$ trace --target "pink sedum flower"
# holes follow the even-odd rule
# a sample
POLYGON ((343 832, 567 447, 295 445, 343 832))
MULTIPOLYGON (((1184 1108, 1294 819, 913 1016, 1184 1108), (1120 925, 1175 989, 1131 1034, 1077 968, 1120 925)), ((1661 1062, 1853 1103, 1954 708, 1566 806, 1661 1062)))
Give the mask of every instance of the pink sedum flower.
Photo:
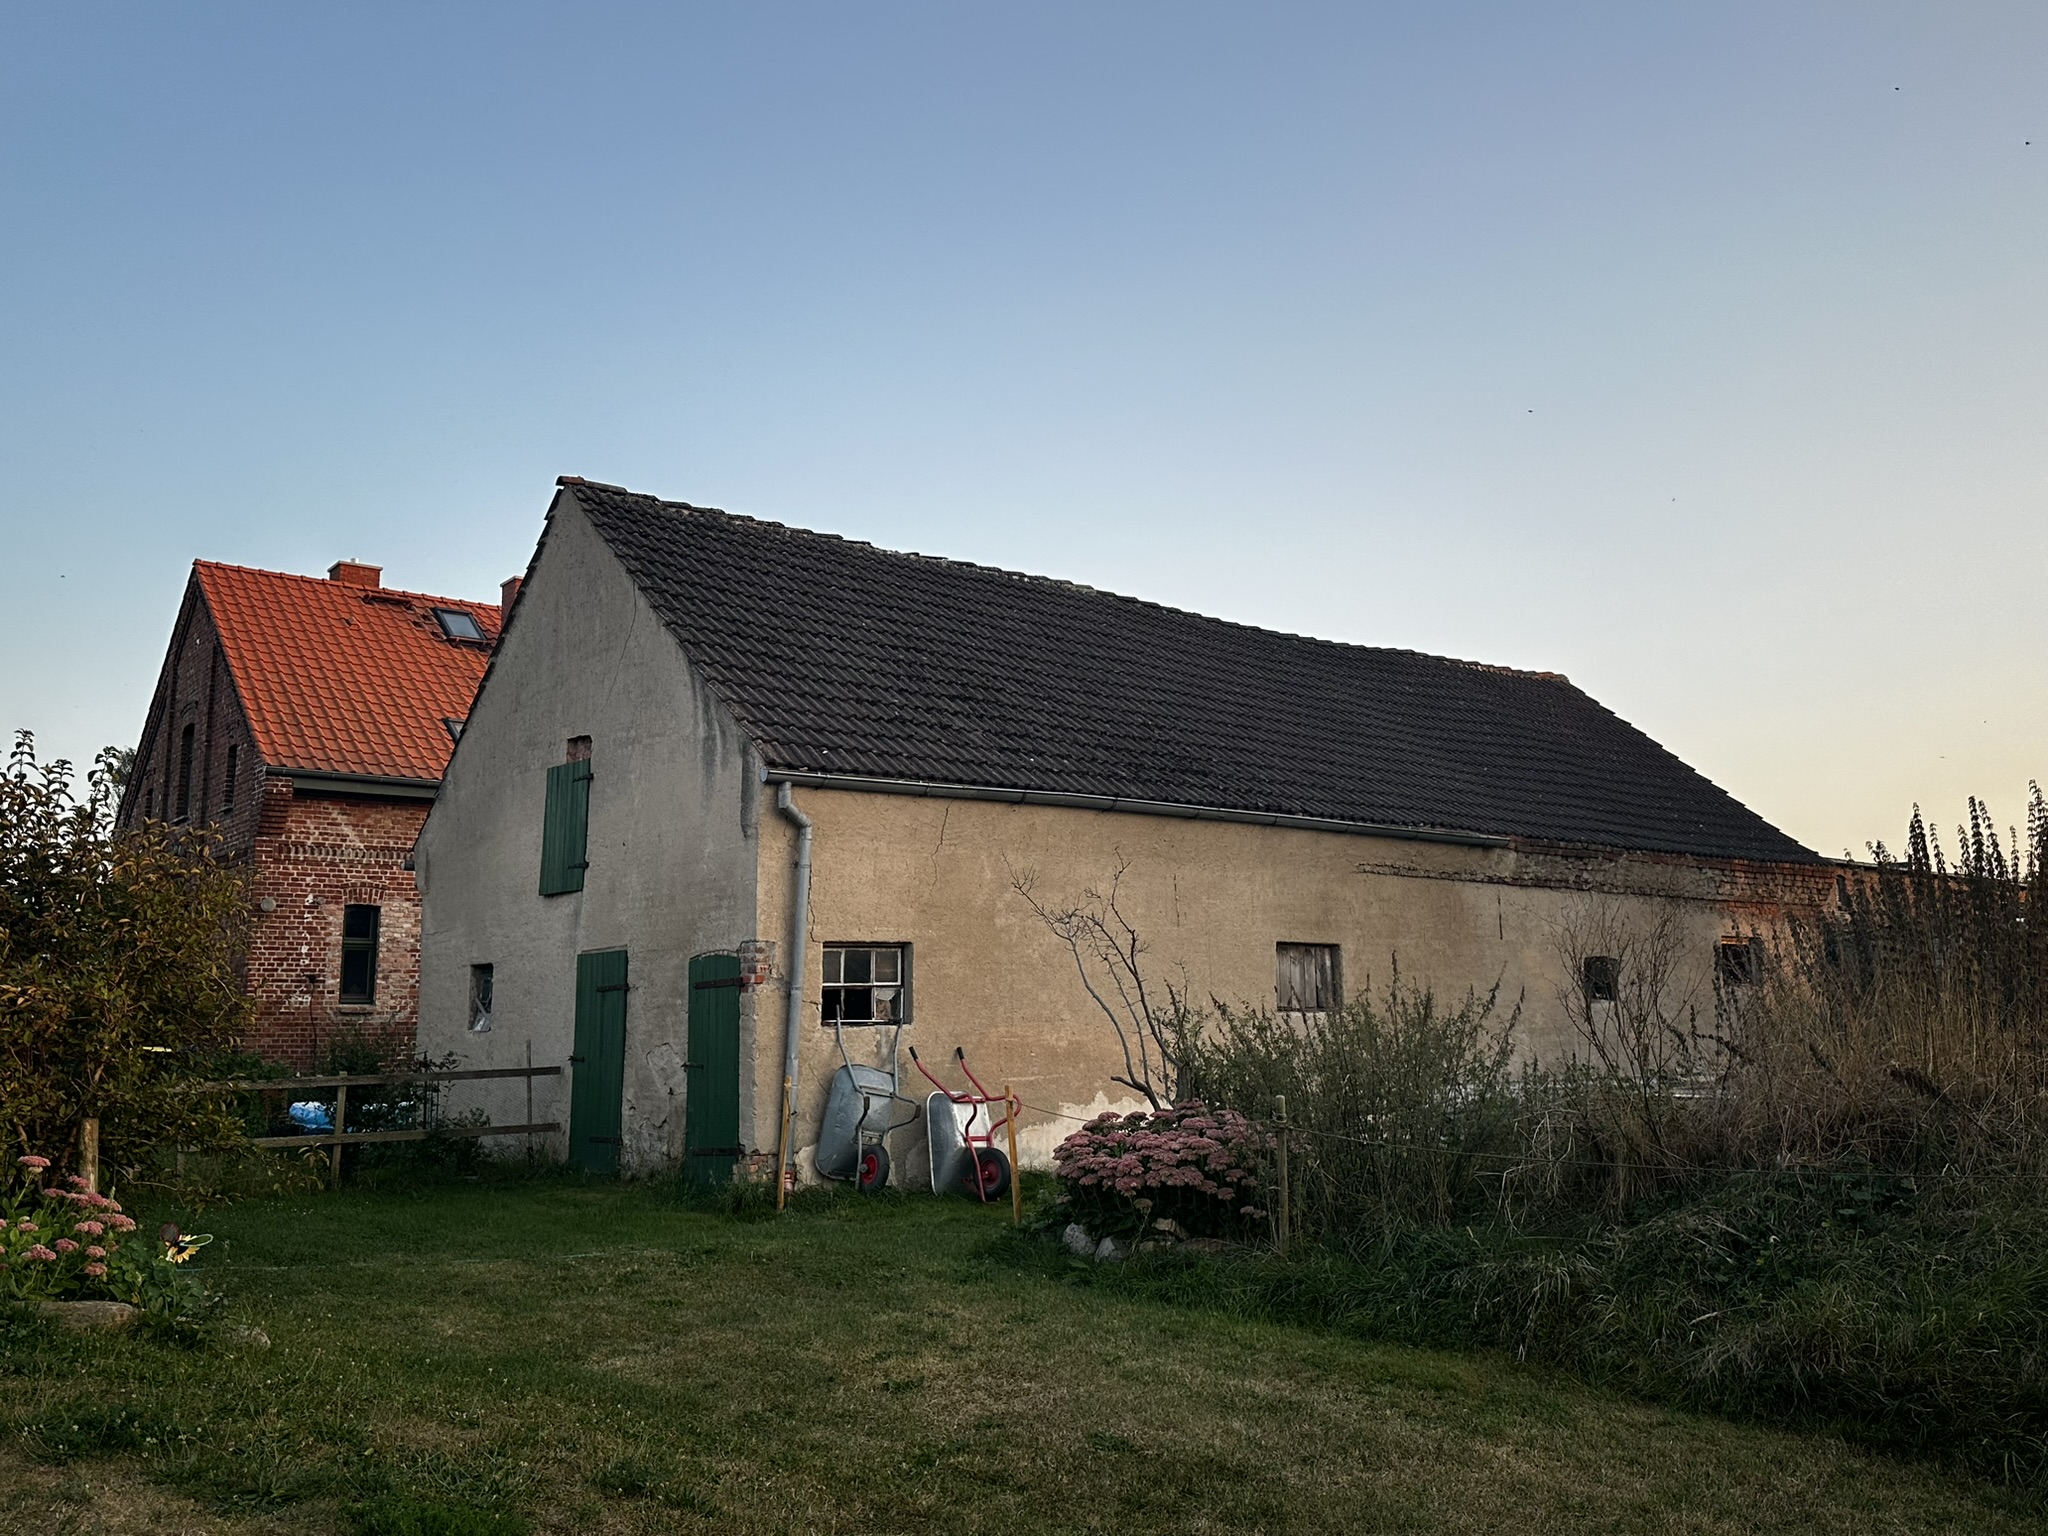
POLYGON ((46 1262, 52 1262, 56 1260, 58 1255, 48 1247, 38 1243, 27 1249, 24 1256, 30 1259, 46 1262))
POLYGON ((75 1230, 81 1233, 96 1237, 102 1235, 106 1229, 104 1223, 97 1221, 90 1220, 77 1223, 75 1230))
POLYGON ((34 1155, 24 1155, 16 1159, 18 1165, 33 1170, 41 1170, 50 1167, 50 1159, 34 1155))
POLYGON ((98 1245, 89 1245, 85 1250, 88 1258, 95 1261, 104 1260, 107 1256, 107 1249, 98 1245))
POLYGON ((124 1215, 116 1214, 109 1217, 108 1224, 113 1230, 124 1232, 135 1230, 136 1224, 132 1219, 124 1215))
POLYGON ((75 1241, 67 1237, 58 1239, 54 1245, 57 1251, 62 1254, 69 1254, 77 1251, 80 1245, 75 1241))
POLYGON ((83 1272, 88 1276, 96 1278, 104 1277, 108 1270, 104 1263, 94 1262, 86 1265, 83 1272))

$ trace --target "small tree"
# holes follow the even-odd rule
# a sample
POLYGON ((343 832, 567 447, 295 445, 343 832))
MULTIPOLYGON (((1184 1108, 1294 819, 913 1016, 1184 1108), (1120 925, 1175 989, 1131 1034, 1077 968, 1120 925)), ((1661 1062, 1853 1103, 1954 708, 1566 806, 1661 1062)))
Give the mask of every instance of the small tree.
POLYGON ((1121 855, 1105 891, 1090 886, 1078 899, 1043 900, 1037 893, 1034 873, 1012 874, 1012 888, 1045 926, 1069 948, 1085 991, 1112 1026, 1121 1050, 1125 1071, 1110 1080, 1143 1095, 1155 1111, 1172 1103, 1180 1089, 1176 1081, 1181 1044, 1199 1031, 1200 1017, 1188 1001, 1186 985, 1148 983, 1141 962, 1148 947, 1120 904, 1121 888, 1131 865, 1121 855))
POLYGON ((31 733, 22 731, 0 780, 0 1143, 23 1153, 70 1154, 85 1118, 100 1120, 102 1157, 112 1166, 135 1166, 153 1145, 223 1146, 239 1136, 229 1103, 195 1090, 242 1034, 248 1014, 238 974, 248 916, 244 874, 224 862, 212 834, 157 824, 126 831, 113 825, 124 755, 104 751, 80 792, 68 761, 39 762, 31 733))

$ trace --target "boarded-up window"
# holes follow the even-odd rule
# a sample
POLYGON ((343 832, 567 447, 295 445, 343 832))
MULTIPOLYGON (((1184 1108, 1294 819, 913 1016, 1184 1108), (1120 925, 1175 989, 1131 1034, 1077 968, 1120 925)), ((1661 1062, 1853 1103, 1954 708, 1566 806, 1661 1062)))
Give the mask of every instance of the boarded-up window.
POLYGON ((1611 1003, 1618 1000, 1620 969, 1619 958, 1612 956, 1593 955, 1585 957, 1582 963, 1582 983, 1586 1001, 1590 1003, 1611 1003))
POLYGON ((488 962, 471 965, 471 982, 469 1008, 469 1029, 473 1032, 487 1032, 491 1030, 494 999, 494 966, 488 962))
POLYGON ((540 893, 545 896, 583 890, 587 865, 587 832, 591 766, 586 750, 584 757, 556 765, 548 770, 544 816, 540 893))
POLYGON ((1330 1012, 1341 1006, 1341 975, 1339 946, 1326 944, 1281 943, 1276 946, 1276 993, 1278 1009, 1282 1012, 1330 1012))

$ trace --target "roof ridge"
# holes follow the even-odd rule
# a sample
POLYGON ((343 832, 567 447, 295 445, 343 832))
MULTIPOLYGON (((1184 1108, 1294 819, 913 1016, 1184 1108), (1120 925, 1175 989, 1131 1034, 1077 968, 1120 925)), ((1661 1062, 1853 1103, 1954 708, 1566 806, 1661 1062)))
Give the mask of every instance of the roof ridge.
POLYGON ((617 494, 670 511, 714 516, 729 522, 808 539, 826 540, 884 555, 981 573, 1035 586, 1061 589, 1231 630, 1354 652, 1363 651, 1389 656, 1402 656, 1500 675, 1571 685, 1568 675, 1555 671, 1526 669, 1399 646, 1380 645, 1298 633, 1225 618, 1071 580, 950 557, 892 548, 838 534, 669 499, 611 484, 573 476, 558 476, 557 485, 617 494))
POLYGON ((374 588, 357 587, 325 577, 195 558, 193 564, 195 571, 202 568, 306 583, 320 590, 333 590, 351 594, 380 593, 395 597, 413 598, 432 603, 454 604, 493 609, 500 607, 500 603, 485 599, 464 598, 382 586, 374 588))

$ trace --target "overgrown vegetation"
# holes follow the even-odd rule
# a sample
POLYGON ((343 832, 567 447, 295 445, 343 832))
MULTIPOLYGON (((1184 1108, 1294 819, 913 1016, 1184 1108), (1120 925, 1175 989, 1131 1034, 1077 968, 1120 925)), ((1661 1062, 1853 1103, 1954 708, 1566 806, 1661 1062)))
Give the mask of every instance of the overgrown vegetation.
POLYGON ((30 733, 20 732, 0 782, 0 1144, 15 1154, 45 1152, 69 1162, 84 1120, 99 1120, 101 1155, 113 1169, 136 1170, 161 1146, 223 1147, 239 1136, 233 1107, 191 1088, 210 1077, 245 1027, 247 1007, 236 976, 248 914, 243 873, 223 860, 210 833, 156 824, 130 831, 114 826, 121 754, 105 752, 80 787, 67 761, 39 762, 30 733))
POLYGON ((1223 1012, 1168 1043, 1181 1091, 1268 1121, 1286 1096, 1294 1229, 1315 1243, 1306 1259, 1155 1263, 1113 1282, 1420 1343, 1503 1348, 1659 1399, 1740 1415, 1827 1422, 1879 1442, 1956 1458, 2013 1481, 2048 1481, 2048 922, 2048 821, 2037 789, 2024 836, 2001 842, 1976 802, 1953 863, 1915 814, 1904 852, 1845 875, 1829 908, 1792 917, 1726 966, 1693 951, 1677 909, 1585 901, 1557 937, 1577 1059, 1515 1068, 1510 1052, 1513 1017, 1483 993, 1449 1007, 1403 977, 1329 1015, 1223 1012))

